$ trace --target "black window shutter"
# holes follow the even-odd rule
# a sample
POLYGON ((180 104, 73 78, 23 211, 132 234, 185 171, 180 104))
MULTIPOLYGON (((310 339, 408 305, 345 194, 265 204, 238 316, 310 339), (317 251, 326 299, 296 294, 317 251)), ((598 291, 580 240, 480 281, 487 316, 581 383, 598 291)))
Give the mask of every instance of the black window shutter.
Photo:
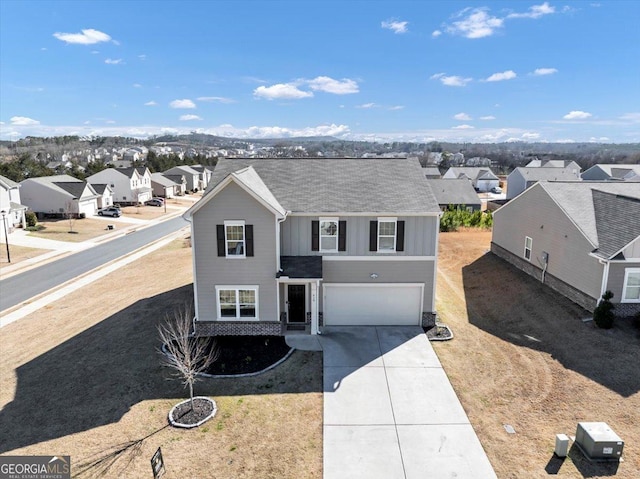
POLYGON ((376 221, 370 221, 370 240, 369 251, 377 251, 377 246, 378 222, 376 221))
POLYGON ((249 257, 253 257, 254 255, 254 250, 253 229, 253 225, 245 225, 245 234, 246 252, 246 256, 249 257))
POLYGON ((346 251, 346 240, 347 230, 346 221, 339 221, 338 236, 338 251, 346 251))
POLYGON ((218 225, 216 226, 217 234, 217 242, 218 256, 222 256, 222 257, 226 256, 225 245, 225 236, 224 225, 218 225))
POLYGON ((312 221, 312 243, 311 247, 312 251, 319 251, 319 221, 312 221))
POLYGON ((397 221, 397 228, 396 247, 396 251, 404 251, 404 239, 405 225, 405 221, 397 221))

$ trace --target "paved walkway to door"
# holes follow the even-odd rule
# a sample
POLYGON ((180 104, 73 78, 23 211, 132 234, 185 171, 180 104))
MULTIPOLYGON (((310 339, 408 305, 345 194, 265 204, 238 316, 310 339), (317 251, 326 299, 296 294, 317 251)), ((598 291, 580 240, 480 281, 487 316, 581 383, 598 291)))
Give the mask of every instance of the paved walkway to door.
POLYGON ((318 337, 323 350, 324 376, 324 479, 362 478, 371 479, 396 479, 432 478, 481 479, 496 478, 494 471, 435 353, 421 328, 417 327, 332 327, 323 329, 323 334, 318 337))

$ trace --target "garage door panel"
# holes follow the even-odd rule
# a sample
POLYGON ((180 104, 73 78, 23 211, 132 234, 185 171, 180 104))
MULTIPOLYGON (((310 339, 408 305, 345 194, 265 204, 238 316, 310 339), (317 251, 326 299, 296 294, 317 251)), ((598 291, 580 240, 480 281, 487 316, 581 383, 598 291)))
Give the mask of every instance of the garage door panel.
POLYGON ((338 285, 324 284, 324 302, 323 315, 325 324, 329 326, 344 325, 419 325, 421 316, 423 289, 421 284, 353 285, 344 284, 338 285))

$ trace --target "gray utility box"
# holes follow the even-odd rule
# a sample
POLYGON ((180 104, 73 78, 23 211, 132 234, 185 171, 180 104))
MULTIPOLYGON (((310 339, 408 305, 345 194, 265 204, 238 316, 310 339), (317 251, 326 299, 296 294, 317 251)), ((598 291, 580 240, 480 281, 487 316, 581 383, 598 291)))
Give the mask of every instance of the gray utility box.
POLYGON ((575 443, 577 444, 588 459, 599 460, 619 460, 622 454, 624 443, 618 435, 604 422, 580 422, 577 427, 575 443))

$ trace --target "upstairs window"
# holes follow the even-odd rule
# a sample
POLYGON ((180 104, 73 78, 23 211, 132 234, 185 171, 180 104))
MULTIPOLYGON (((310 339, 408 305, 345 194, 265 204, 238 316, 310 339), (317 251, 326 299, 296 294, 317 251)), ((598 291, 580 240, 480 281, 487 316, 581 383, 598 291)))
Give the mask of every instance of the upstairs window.
POLYGON ((217 225, 217 242, 218 256, 230 258, 243 258, 253 256, 253 225, 246 225, 244 221, 231 220, 225 221, 223 225, 217 225))
POLYGON ((532 248, 532 238, 527 236, 528 237, 525 237, 524 256, 529 262, 531 260, 532 248))
POLYGON ((377 251, 382 252, 396 252, 396 218, 379 218, 378 221, 377 244, 377 251))
POLYGON ((329 219, 320 219, 320 251, 326 251, 330 252, 334 251, 338 251, 338 218, 333 218, 329 219))

